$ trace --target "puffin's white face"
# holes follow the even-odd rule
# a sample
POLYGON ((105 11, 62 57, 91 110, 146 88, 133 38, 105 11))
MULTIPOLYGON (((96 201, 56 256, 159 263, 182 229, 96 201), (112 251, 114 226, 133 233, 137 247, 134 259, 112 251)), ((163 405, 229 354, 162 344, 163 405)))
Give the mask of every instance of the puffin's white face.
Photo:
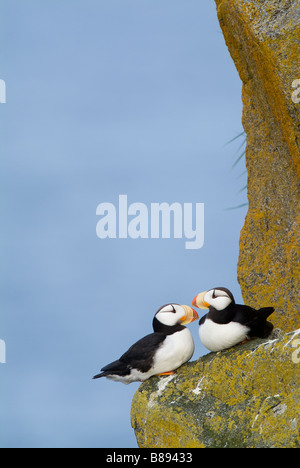
POLYGON ((202 309, 208 309, 210 306, 219 311, 223 310, 230 305, 229 304, 233 302, 233 297, 229 290, 225 288, 220 289, 216 288, 208 291, 203 292, 197 295, 193 301, 192 305, 193 305, 202 309))
POLYGON ((173 326, 179 324, 186 325, 199 318, 197 312, 189 306, 176 304, 168 304, 160 308, 156 314, 156 319, 161 323, 168 326, 173 326))

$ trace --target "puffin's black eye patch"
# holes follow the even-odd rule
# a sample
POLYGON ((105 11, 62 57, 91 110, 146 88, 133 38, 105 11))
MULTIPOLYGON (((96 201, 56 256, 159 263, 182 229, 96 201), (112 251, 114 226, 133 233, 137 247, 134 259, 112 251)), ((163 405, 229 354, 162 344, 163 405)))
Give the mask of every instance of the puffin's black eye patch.
POLYGON ((172 305, 174 304, 166 304, 166 305, 161 307, 158 311, 159 312, 168 313, 172 312, 170 313, 176 313, 176 310, 174 306, 172 305))

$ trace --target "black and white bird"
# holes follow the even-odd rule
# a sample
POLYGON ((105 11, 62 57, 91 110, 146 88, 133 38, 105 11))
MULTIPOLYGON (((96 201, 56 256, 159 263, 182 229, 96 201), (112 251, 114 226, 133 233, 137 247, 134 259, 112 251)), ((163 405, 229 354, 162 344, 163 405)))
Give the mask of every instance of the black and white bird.
POLYGON ((168 375, 190 359, 194 352, 194 340, 189 330, 184 326, 199 318, 197 312, 189 306, 171 303, 161 307, 154 316, 153 323, 154 332, 144 337, 131 346, 126 353, 122 355, 119 359, 109 364, 101 369, 102 372, 94 377, 94 379, 103 377, 126 384, 136 381, 144 381, 154 375, 168 375))
POLYGON ((229 348, 246 340, 256 337, 267 338, 273 329, 273 325, 266 320, 274 311, 274 307, 265 307, 258 310, 248 306, 236 304, 232 293, 227 289, 223 287, 219 287, 198 294, 193 300, 192 305, 202 309, 209 309, 208 313, 199 320, 199 333, 200 339, 205 347, 214 352, 220 351, 229 348))

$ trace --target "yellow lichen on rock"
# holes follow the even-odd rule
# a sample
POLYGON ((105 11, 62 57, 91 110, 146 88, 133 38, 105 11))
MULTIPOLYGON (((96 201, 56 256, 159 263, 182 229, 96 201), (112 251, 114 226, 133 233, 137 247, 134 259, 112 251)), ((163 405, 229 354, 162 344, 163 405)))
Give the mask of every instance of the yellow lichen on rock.
POLYGON ((270 341, 255 340, 220 353, 211 353, 194 362, 182 366, 173 376, 152 378, 143 384, 135 394, 132 404, 132 424, 140 447, 178 448, 207 447, 300 447, 300 360, 296 359, 294 346, 295 340, 300 335, 299 331, 283 335, 270 341))
POLYGON ((294 102, 292 98, 294 81, 300 78, 299 60, 300 56, 300 3, 287 0, 216 0, 218 15, 226 43, 243 82, 243 124, 247 137, 246 160, 248 175, 248 189, 249 209, 241 235, 238 277, 245 302, 254 307, 274 305, 277 311, 272 317, 273 324, 287 331, 299 327, 300 249, 300 103, 294 102))

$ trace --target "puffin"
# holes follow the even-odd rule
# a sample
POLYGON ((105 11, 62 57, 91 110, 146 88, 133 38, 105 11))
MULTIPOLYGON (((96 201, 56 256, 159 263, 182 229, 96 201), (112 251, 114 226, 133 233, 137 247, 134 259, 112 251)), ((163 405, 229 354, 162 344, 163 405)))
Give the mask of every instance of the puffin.
POLYGON ((153 328, 154 332, 144 337, 131 346, 119 359, 107 365, 100 370, 102 372, 92 378, 97 379, 103 377, 126 384, 138 381, 144 381, 155 375, 172 375, 176 369, 186 362, 190 360, 194 352, 194 342, 191 332, 184 326, 200 318, 197 313, 192 307, 174 303, 170 303, 161 307, 156 313, 153 320, 153 328))
POLYGON ((210 310, 207 314, 200 319, 199 324, 199 333, 200 339, 204 346, 211 351, 216 352, 226 349, 253 338, 267 338, 273 330, 273 325, 266 320, 274 311, 274 307, 265 307, 258 310, 246 305, 236 304, 233 295, 227 288, 221 287, 217 287, 201 293, 194 298, 192 305, 199 308, 210 310))

